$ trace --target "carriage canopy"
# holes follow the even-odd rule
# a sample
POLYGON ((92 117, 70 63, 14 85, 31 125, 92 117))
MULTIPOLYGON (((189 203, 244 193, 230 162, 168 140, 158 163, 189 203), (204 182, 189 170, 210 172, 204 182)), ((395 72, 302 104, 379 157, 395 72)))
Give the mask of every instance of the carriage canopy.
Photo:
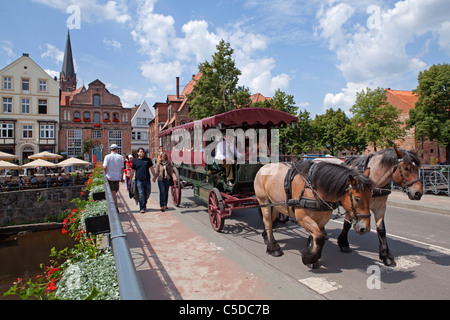
POLYGON ((237 109, 213 116, 165 130, 158 133, 159 137, 169 135, 176 130, 194 130, 194 128, 201 126, 205 129, 212 128, 235 128, 251 126, 271 126, 288 125, 299 121, 297 117, 282 111, 274 109, 254 107, 252 108, 247 108, 237 109))

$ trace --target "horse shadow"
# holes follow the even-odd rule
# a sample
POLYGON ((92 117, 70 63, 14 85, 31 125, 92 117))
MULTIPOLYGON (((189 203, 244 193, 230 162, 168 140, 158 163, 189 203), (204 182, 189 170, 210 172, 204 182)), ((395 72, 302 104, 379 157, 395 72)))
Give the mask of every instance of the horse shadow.
MULTIPOLYGON (((387 236, 390 250, 398 264, 394 267, 386 267, 379 258, 378 247, 378 235, 374 232, 370 232, 364 235, 359 235, 352 229, 349 233, 349 238, 351 253, 342 253, 337 243, 337 238, 341 232, 341 228, 328 225, 326 227, 328 238, 323 248, 321 258, 319 262, 319 268, 308 270, 314 274, 330 274, 341 273, 347 270, 357 270, 361 272, 370 274, 367 269, 372 266, 378 266, 383 276, 383 283, 394 284, 417 278, 416 270, 421 264, 430 263, 445 267, 450 265, 450 255, 445 252, 440 252, 429 247, 405 240, 387 236)), ((306 246, 309 235, 296 221, 292 219, 285 223, 279 223, 274 230, 274 236, 284 252, 296 255, 301 259, 302 252, 306 246)), ((260 236, 264 228, 262 221, 257 210, 250 212, 237 209, 232 218, 238 221, 230 225, 225 224, 223 231, 225 234, 247 238, 251 241, 255 241, 255 236, 260 236)), ((262 237, 260 241, 264 244, 262 237)))

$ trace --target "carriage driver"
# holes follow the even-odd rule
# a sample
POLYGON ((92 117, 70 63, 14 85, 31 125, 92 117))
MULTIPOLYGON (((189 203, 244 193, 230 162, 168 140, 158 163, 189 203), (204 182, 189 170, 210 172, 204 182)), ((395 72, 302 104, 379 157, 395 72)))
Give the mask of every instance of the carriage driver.
POLYGON ((215 157, 216 163, 220 165, 221 167, 225 169, 226 178, 228 187, 232 187, 234 179, 234 169, 235 157, 239 158, 240 155, 234 143, 231 139, 227 139, 226 135, 223 136, 224 139, 218 144, 216 148, 215 157))

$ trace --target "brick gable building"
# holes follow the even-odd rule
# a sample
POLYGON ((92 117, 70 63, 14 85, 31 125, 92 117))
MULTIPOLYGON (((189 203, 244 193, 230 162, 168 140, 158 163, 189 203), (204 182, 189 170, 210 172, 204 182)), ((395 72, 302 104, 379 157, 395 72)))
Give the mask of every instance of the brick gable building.
POLYGON ((76 75, 73 66, 73 60, 70 42, 70 35, 68 35, 63 65, 60 78, 60 116, 59 149, 69 157, 82 157, 86 160, 95 163, 103 160, 106 155, 110 153, 109 146, 114 143, 119 146, 119 153, 123 155, 131 153, 131 109, 123 107, 119 97, 109 92, 104 83, 97 79, 89 84, 87 89, 84 85, 76 90, 76 75))

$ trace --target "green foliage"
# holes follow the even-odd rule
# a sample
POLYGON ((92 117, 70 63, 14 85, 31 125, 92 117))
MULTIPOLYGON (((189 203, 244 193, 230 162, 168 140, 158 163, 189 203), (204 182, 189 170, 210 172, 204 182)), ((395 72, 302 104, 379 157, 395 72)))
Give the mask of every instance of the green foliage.
POLYGON ((191 94, 188 95, 188 102, 191 109, 189 116, 193 119, 197 120, 235 109, 239 107, 245 107, 250 105, 250 96, 248 88, 237 86, 241 71, 235 67, 235 61, 231 58, 234 50, 223 39, 217 46, 217 51, 212 57, 212 62, 205 61, 199 64, 199 71, 203 74, 197 82, 191 94))
MULTIPOLYGON (((86 233, 84 219, 88 217, 103 214, 107 211, 105 200, 96 202, 91 199, 76 198, 72 201, 76 206, 63 222, 63 233, 69 233, 79 242, 72 248, 66 248, 58 252, 53 247, 50 256, 55 258, 50 266, 41 265, 42 275, 38 275, 35 279, 31 279, 26 282, 19 278, 5 295, 17 295, 23 299, 58 300, 115 300, 119 299, 119 291, 114 258, 109 247, 100 248, 102 235, 92 236, 86 233), (64 261, 60 266, 57 261, 64 261)), ((100 179, 104 182, 101 167, 97 167, 86 184, 81 196, 86 192, 99 191, 104 190, 104 186, 97 184, 100 179)))
POLYGON ((427 70, 419 73, 418 79, 419 85, 413 92, 417 94, 419 98, 414 108, 409 111, 410 118, 408 122, 409 127, 414 126, 416 139, 422 139, 427 138, 431 140, 435 140, 443 147, 447 148, 447 160, 450 160, 450 92, 450 64, 442 64, 434 65, 427 70))
POLYGON ((316 132, 317 145, 328 150, 334 157, 340 150, 350 149, 351 142, 346 135, 351 131, 351 121, 341 109, 335 110, 329 108, 324 115, 317 115, 314 121, 314 129, 316 132))
POLYGON ((378 147, 386 147, 390 145, 390 141, 403 138, 405 134, 405 129, 402 125, 402 121, 399 120, 400 111, 394 106, 390 104, 386 101, 385 89, 381 88, 378 88, 374 90, 367 88, 365 92, 364 90, 357 94, 355 103, 350 110, 354 115, 352 119, 354 126, 359 126, 363 128, 361 132, 365 140, 369 143, 373 145, 374 149, 378 147))

